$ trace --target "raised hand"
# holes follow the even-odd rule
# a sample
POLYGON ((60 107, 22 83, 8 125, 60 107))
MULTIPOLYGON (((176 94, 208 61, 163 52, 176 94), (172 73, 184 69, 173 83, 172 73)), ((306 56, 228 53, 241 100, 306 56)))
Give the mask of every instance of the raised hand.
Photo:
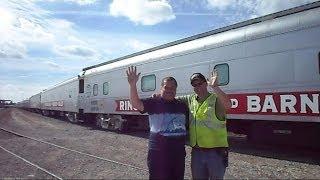
POLYGON ((139 79, 139 77, 141 73, 139 73, 137 74, 136 66, 130 66, 126 71, 128 83, 131 85, 136 84, 139 79))
POLYGON ((217 87, 218 85, 218 74, 217 70, 214 69, 212 72, 210 79, 207 81, 208 85, 213 88, 213 87, 217 87))

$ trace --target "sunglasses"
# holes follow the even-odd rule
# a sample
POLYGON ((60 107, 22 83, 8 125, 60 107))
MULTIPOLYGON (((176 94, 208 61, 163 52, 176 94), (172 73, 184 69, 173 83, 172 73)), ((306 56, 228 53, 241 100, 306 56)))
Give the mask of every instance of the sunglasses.
POLYGON ((204 82, 202 80, 201 82, 195 83, 191 83, 192 86, 195 87, 201 86, 204 82))

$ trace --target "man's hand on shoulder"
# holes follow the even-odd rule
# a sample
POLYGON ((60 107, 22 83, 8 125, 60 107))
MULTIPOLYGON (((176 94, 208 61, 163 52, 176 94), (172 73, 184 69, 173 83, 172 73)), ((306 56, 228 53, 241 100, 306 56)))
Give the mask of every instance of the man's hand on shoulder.
POLYGON ((151 96, 151 98, 161 98, 161 94, 157 93, 153 93, 151 96))

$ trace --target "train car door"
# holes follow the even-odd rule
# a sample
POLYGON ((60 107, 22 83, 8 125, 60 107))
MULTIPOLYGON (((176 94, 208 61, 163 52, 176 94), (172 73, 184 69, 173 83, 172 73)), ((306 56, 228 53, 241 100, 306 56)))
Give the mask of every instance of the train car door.
POLYGON ((83 110, 85 105, 84 101, 85 103, 85 99, 84 86, 84 80, 85 79, 81 78, 79 80, 79 89, 78 100, 79 114, 82 114, 83 112, 83 110))

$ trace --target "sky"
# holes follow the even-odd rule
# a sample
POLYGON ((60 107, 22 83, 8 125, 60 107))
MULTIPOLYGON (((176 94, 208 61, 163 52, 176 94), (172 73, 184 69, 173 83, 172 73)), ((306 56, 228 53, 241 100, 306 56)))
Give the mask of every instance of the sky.
POLYGON ((180 39, 250 19, 308 3, 315 2, 315 0, 0 0, 0 99, 8 99, 18 102, 28 98, 53 85, 76 76, 86 67, 104 62, 143 50, 180 39))

